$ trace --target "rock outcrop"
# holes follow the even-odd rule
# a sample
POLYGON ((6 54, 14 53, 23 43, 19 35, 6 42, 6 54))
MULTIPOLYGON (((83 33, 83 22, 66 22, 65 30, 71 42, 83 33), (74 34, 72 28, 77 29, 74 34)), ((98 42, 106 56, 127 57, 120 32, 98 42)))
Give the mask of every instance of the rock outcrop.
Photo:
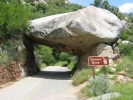
POLYGON ((18 65, 22 73, 21 72, 21 77, 24 77, 32 75, 36 73, 35 59, 33 45, 29 38, 26 38, 28 37, 24 35, 20 37, 20 41, 21 40, 19 47, 18 45, 18 54, 19 58, 17 62, 18 65))
POLYGON ((84 55, 79 56, 77 66, 78 69, 82 69, 83 65, 85 67, 89 66, 88 65, 87 61, 88 63, 88 57, 91 56, 108 56, 109 58, 109 65, 112 66, 114 65, 114 61, 118 58, 119 58, 119 55, 118 54, 114 54, 113 51, 112 47, 109 45, 102 43, 101 43, 97 45, 88 50, 88 52, 83 54, 84 55))
POLYGON ((35 43, 42 44, 65 52, 79 56, 79 59, 85 59, 85 63, 87 63, 87 58, 90 55, 98 55, 95 53, 96 54, 91 53, 96 51, 95 49, 93 52, 93 50, 98 44, 103 43, 110 45, 117 41, 119 38, 123 27, 120 20, 113 14, 110 12, 106 10, 92 6, 89 6, 89 7, 73 12, 55 15, 37 19, 33 20, 30 21, 30 30, 31 32, 27 34, 31 40, 35 43), (87 57, 83 57, 86 56, 88 56, 87 57))
POLYGON ((23 77, 29 76, 34 74, 38 71, 36 71, 35 59, 33 49, 33 45, 29 38, 28 38, 24 35, 22 35, 16 39, 19 39, 17 40, 14 38, 13 38, 7 41, 10 41, 10 45, 9 47, 9 44, 7 48, 1 47, 0 48, 1 59, 0 60, 1 60, 0 73, 0 86, 6 83, 13 82, 23 77), (6 51, 8 48, 10 48, 12 49, 10 49, 7 51, 11 53, 10 54, 6 51), (14 45, 18 48, 12 48, 11 47, 11 46, 15 46, 14 45), (5 56, 3 58, 3 55, 7 55, 5 56))

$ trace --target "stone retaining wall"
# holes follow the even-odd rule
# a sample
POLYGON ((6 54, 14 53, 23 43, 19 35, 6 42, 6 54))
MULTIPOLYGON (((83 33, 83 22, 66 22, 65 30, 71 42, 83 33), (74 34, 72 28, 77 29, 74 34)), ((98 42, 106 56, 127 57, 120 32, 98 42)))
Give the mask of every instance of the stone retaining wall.
POLYGON ((11 82, 13 82, 21 78, 21 71, 19 67, 18 66, 15 61, 13 61, 8 64, 1 66, 0 67, 0 85, 11 82))

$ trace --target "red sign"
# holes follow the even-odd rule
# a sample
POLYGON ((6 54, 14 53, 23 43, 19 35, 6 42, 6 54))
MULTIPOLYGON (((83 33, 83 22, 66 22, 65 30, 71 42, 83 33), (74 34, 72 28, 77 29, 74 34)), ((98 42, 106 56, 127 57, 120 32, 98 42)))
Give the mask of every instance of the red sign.
POLYGON ((109 65, 109 59, 106 55, 106 57, 94 56, 89 56, 88 58, 88 62, 89 66, 104 66, 109 65))

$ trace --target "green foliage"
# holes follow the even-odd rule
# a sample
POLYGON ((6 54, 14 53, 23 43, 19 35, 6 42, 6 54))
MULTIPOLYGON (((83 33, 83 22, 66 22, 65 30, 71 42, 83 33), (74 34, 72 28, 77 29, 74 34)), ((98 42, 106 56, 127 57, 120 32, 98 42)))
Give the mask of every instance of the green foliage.
POLYGON ((36 0, 23 0, 27 3, 34 2, 36 0))
POLYGON ((85 69, 77 70, 72 77, 72 82, 74 85, 78 85, 83 83, 84 82, 88 80, 88 76, 91 75, 92 71, 90 68, 85 69))
POLYGON ((11 4, 12 3, 17 3, 21 4, 21 0, 1 0, 1 2, 7 3, 7 2, 11 4))
POLYGON ((18 50, 18 46, 20 43, 21 42, 14 39, 9 40, 11 41, 3 41, 0 45, 0 50, 1 48, 0 53, 0 65, 2 65, 8 63, 10 61, 16 60, 16 62, 19 58, 18 50))
POLYGON ((67 4, 66 7, 67 10, 68 8, 69 12, 73 11, 76 11, 83 8, 83 6, 76 4, 67 4))
POLYGON ((42 69, 46 67, 46 64, 44 63, 42 63, 42 59, 39 58, 38 54, 35 53, 35 64, 37 72, 38 72, 42 69))
MULTIPOLYGON (((133 90, 132 87, 133 89, 133 84, 131 83, 122 83, 116 82, 116 84, 114 84, 111 90, 111 92, 117 92, 121 94, 121 96, 116 98, 112 98, 111 100, 132 100, 133 96, 132 94, 133 90)), ((87 91, 91 88, 90 85, 85 86, 82 90, 81 88, 81 91, 82 93, 86 95, 84 96, 87 96, 87 98, 90 98, 94 96, 95 95, 93 95, 89 92, 87 91)))
MULTIPOLYGON (((89 87, 91 86, 87 85, 85 87, 81 89, 81 94, 82 92, 85 96, 86 99, 83 99, 86 100, 88 98, 90 98, 94 96, 95 95, 93 95, 89 92, 87 91, 91 88, 89 87)), ((82 100, 82 99, 81 98, 81 100, 82 100)))
POLYGON ((100 95, 110 92, 111 88, 110 89, 110 84, 108 78, 104 75, 102 74, 100 75, 94 79, 90 81, 90 88, 89 92, 93 95, 97 96, 100 95))
MULTIPOLYGON (((36 47, 35 45, 35 53, 39 56, 37 57, 43 61, 41 62, 46 64, 47 65, 64 66, 67 67, 68 64, 72 62, 75 62, 76 64, 76 56, 71 55, 63 52, 58 51, 49 47, 41 45, 37 45, 36 47)), ((42 66, 40 65, 39 65, 40 67, 42 66)))
POLYGON ((8 3, 9 1, 8 5, 6 2, 8 2, 5 0, 5 2, 0 1, 0 40, 1 38, 0 43, 0 47, 2 48, 0 60, 0 64, 4 64, 10 62, 8 61, 18 60, 18 55, 19 55, 17 51, 20 40, 19 42, 19 32, 20 30, 24 32, 28 31, 27 30, 27 26, 28 26, 27 22, 29 19, 28 20, 29 14, 28 9, 26 12, 23 6, 19 1, 20 0, 9 0, 8 3))
POLYGON ((60 7, 64 7, 65 5, 65 1, 63 0, 56 0, 55 3, 56 5, 60 7))
MULTIPOLYGON (((106 73, 109 74, 113 74, 115 73, 111 71, 110 66, 107 66, 106 69, 106 73)), ((100 69, 97 73, 96 71, 96 75, 104 74, 104 70, 103 67, 100 67, 100 69)))
POLYGON ((70 60, 69 57, 71 56, 64 52, 61 52, 59 58, 62 62, 63 61, 66 60, 64 61, 70 60))
POLYGON ((75 68, 76 62, 73 61, 67 65, 68 69, 73 70, 74 66, 75 68))
POLYGON ((123 19, 125 19, 125 14, 120 12, 119 13, 119 8, 115 6, 111 6, 108 1, 109 0, 103 0, 105 1, 101 0, 95 0, 93 1, 95 2, 90 4, 93 5, 97 7, 102 8, 108 10, 114 14, 119 18, 122 20, 123 19))
POLYGON ((25 33, 27 30, 27 26, 28 26, 27 22, 29 19, 29 11, 25 9, 24 8, 22 4, 14 3, 9 3, 11 4, 4 3, 0 1, 0 37, 2 40, 4 36, 4 40, 7 36, 9 39, 9 37, 18 35, 19 30, 23 30, 25 33))
POLYGON ((45 15, 47 8, 46 4, 42 3, 38 3, 36 6, 36 8, 38 11, 42 10, 45 15))
POLYGON ((108 10, 110 11, 117 16, 118 16, 119 12, 119 8, 115 6, 111 6, 108 10))
POLYGON ((133 53, 133 47, 130 43, 128 44, 124 44, 120 43, 119 46, 120 51, 120 55, 129 55, 133 53))
POLYGON ((126 15, 123 13, 119 12, 117 15, 120 20, 125 20, 126 15))
POLYGON ((110 7, 108 0, 104 0, 102 4, 101 5, 102 8, 105 9, 109 9, 110 7))
POLYGON ((123 40, 127 40, 128 38, 127 30, 123 30, 121 34, 121 37, 119 37, 123 40))
POLYGON ((117 72, 119 72, 123 70, 132 78, 133 78, 133 65, 132 58, 133 60, 133 55, 129 55, 131 56, 124 56, 122 60, 118 65, 117 63, 116 69, 117 67, 117 72))
POLYGON ((45 68, 47 65, 45 63, 41 63, 40 68, 41 69, 45 68))
POLYGON ((130 28, 126 29, 123 30, 120 38, 123 40, 127 40, 131 42, 133 42, 133 23, 130 23, 129 27, 130 28))
POLYGON ((94 0, 94 3, 90 4, 96 6, 97 7, 101 7, 102 0, 94 0))
POLYGON ((77 57, 64 52, 60 52, 59 56, 59 60, 63 61, 67 61, 69 64, 72 60, 73 62, 76 58, 77 57))
POLYGON ((8 52, 0 51, 0 66, 4 64, 8 61, 9 57, 7 53, 8 52))
POLYGON ((128 36, 128 40, 132 42, 133 42, 133 23, 132 23, 127 31, 128 36))
POLYGON ((55 61, 53 54, 52 56, 53 51, 51 50, 54 50, 46 46, 40 45, 39 45, 35 47, 35 51, 38 55, 41 60, 42 58, 42 62, 48 64, 46 65, 50 65, 54 63, 55 61))
POLYGON ((117 98, 111 99, 112 100, 132 100, 133 98, 133 94, 132 96, 133 90, 133 83, 116 83, 113 87, 112 92, 117 92, 121 94, 121 96, 117 98))
POLYGON ((129 13, 128 15, 127 13, 127 16, 129 20, 129 21, 133 23, 133 13, 129 13))
POLYGON ((69 63, 66 61, 58 61, 58 62, 53 65, 55 66, 65 66, 69 63))
POLYGON ((41 17, 43 17, 56 14, 64 13, 78 10, 79 9, 83 8, 83 6, 76 4, 71 3, 73 4, 67 4, 63 1, 65 0, 56 0, 52 2, 47 2, 47 4, 41 3, 34 4, 32 1, 28 0, 26 2, 28 3, 24 5, 26 9, 29 9, 31 13, 31 14, 30 18, 33 19, 41 17))

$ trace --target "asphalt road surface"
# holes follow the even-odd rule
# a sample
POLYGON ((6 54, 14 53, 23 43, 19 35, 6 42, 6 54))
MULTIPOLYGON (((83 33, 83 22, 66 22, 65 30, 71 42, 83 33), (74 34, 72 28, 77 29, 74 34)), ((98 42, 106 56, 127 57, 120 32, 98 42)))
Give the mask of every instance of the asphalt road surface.
POLYGON ((65 67, 60 67, 50 66, 45 68, 44 68, 41 72, 33 76, 24 78, 5 88, 0 89, 0 100, 78 100, 77 95, 77 91, 75 91, 75 87, 72 85, 71 78, 71 71, 69 70, 65 67))

